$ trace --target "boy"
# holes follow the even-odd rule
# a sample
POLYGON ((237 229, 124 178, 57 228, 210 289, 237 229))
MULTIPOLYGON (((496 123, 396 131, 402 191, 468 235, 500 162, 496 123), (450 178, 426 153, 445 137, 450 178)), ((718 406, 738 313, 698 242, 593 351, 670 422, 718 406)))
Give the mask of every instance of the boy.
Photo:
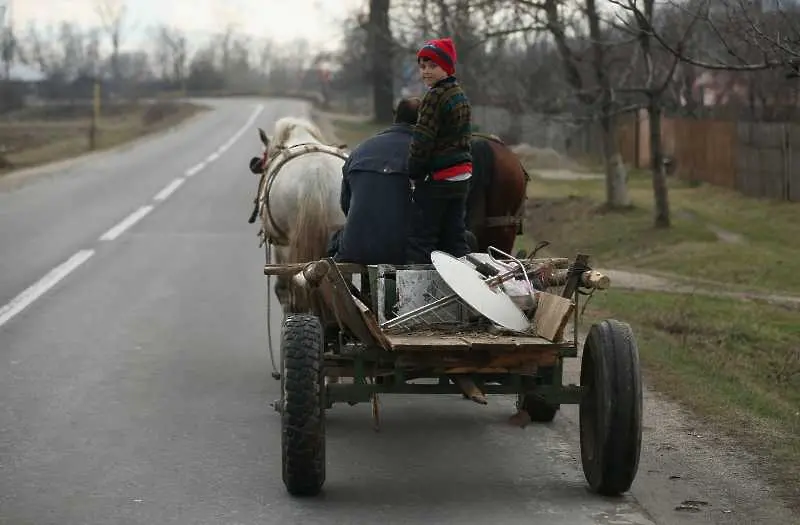
POLYGON ((410 264, 431 264, 430 255, 433 250, 439 249, 459 258, 468 253, 465 222, 466 204, 472 170, 471 141, 471 105, 455 77, 456 50, 450 38, 428 41, 417 54, 421 77, 429 89, 421 102, 409 152, 409 174, 414 183, 412 211, 406 261, 410 264))

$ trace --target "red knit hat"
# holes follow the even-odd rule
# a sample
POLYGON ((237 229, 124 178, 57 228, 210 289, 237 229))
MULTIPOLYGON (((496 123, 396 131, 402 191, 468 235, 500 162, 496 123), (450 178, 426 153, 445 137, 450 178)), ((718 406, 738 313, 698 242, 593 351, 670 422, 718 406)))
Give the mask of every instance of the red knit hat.
POLYGON ((427 58, 439 66, 449 75, 455 74, 455 67, 457 55, 452 39, 448 38, 427 41, 424 46, 418 51, 417 56, 418 60, 422 58, 427 58))

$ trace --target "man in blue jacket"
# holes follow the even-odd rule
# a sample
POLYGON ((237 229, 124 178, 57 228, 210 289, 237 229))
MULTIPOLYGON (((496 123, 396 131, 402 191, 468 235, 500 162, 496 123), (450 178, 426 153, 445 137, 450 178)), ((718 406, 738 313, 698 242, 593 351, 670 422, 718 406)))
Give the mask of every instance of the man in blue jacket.
POLYGON ((395 110, 394 125, 359 144, 350 154, 343 167, 343 176, 341 194, 341 207, 347 218, 344 228, 337 233, 332 240, 331 252, 335 253, 334 258, 337 262, 349 262, 361 264, 406 264, 406 242, 411 200, 411 192, 408 167, 408 149, 412 139, 413 124, 417 119, 417 101, 402 99, 395 110))

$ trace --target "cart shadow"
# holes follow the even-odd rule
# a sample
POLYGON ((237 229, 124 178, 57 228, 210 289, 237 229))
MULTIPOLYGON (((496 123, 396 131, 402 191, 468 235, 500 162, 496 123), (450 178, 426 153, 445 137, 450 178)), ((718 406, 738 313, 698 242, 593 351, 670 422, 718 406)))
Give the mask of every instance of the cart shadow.
POLYGON ((598 504, 623 502, 626 498, 604 498, 588 492, 578 461, 579 451, 566 449, 557 424, 531 424, 524 429, 510 425, 509 418, 513 413, 508 404, 480 406, 454 396, 435 400, 393 401, 385 405, 379 431, 375 431, 369 405, 350 407, 335 407, 326 416, 328 474, 323 494, 317 499, 301 500, 311 508, 322 500, 326 507, 360 505, 378 507, 423 505, 435 500, 437 506, 480 503, 505 509, 508 505, 528 505, 538 500, 549 506, 573 505, 577 502, 598 504))
POLYGON ((582 484, 556 479, 526 481, 522 482, 498 481, 489 483, 478 478, 460 476, 456 467, 449 476, 445 473, 407 477, 400 473, 394 478, 377 480, 366 476, 355 479, 331 479, 317 498, 298 500, 302 506, 310 510, 318 507, 330 510, 337 508, 358 508, 414 507, 435 504, 440 510, 449 506, 460 508, 465 504, 478 505, 482 508, 481 513, 491 513, 494 509, 499 517, 511 507, 528 505, 533 501, 551 507, 563 508, 587 502, 618 504, 625 498, 612 499, 597 496, 589 492, 582 484))

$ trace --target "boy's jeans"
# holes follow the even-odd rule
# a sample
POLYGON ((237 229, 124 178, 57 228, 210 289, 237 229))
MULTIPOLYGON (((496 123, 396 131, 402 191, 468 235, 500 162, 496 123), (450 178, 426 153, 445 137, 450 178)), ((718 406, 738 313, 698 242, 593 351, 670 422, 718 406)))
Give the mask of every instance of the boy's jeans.
POLYGON ((466 255, 470 251, 466 241, 466 204, 470 183, 470 179, 461 181, 428 181, 417 183, 414 189, 407 246, 407 264, 431 264, 430 253, 435 250, 441 250, 457 258, 466 255))

